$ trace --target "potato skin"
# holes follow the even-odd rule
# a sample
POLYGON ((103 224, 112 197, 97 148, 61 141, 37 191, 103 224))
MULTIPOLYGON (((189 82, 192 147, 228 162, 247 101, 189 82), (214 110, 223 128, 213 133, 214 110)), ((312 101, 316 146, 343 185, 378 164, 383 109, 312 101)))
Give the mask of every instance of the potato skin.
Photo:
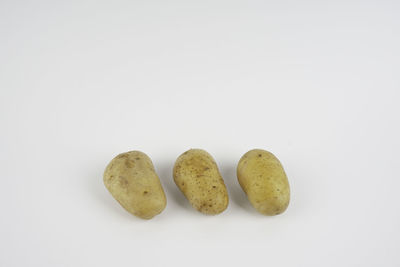
POLYGON ((132 151, 120 154, 113 159, 108 165, 105 170, 103 178, 104 184, 111 194, 121 205, 125 209, 132 214, 144 219, 150 219, 163 211, 166 206, 166 197, 163 189, 150 158, 145 153, 138 151, 132 151))
POLYGON ((229 201, 228 193, 222 177, 215 161, 210 154, 203 150, 199 149, 190 149, 178 157, 173 168, 173 175, 175 183, 189 201, 192 206, 197 210, 205 214, 213 215, 221 213, 227 208, 229 201))
POLYGON ((255 149, 249 151, 243 155, 238 164, 237 169, 237 175, 239 183, 242 188, 247 195, 249 200, 253 206, 259 213, 267 215, 276 215, 284 212, 288 206, 290 199, 290 190, 288 180, 280 161, 271 153, 267 151, 259 149, 255 149))

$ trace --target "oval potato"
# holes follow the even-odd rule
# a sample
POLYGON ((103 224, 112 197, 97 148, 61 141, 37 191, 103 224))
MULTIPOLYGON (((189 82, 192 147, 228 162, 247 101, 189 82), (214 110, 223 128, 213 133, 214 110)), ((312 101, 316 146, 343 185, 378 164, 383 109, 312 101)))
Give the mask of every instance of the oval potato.
POLYGON ((159 179, 155 171, 152 161, 145 153, 138 151, 132 151, 120 154, 113 159, 108 165, 105 170, 103 180, 106 187, 114 198, 129 212, 143 219, 150 219, 163 211, 166 206, 166 197, 159 179))
POLYGON ((227 207, 229 202, 228 193, 225 185, 216 163, 210 154, 203 150, 199 149, 190 149, 178 157, 174 166, 173 173, 174 180, 176 184, 195 209, 203 213, 213 215, 223 212, 227 207))
POLYGON ((262 214, 269 215, 276 215, 285 211, 288 206, 290 199, 290 190, 288 180, 284 170, 279 160, 271 153, 267 151, 259 149, 254 149, 243 155, 238 164, 237 169, 237 176, 240 185, 246 194, 249 200, 255 209, 262 214))

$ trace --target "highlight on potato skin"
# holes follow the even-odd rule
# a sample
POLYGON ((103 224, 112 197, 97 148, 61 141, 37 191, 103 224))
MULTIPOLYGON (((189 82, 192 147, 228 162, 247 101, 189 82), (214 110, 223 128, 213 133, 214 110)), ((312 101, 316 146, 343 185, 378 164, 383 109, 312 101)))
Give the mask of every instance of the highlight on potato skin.
POLYGON ((138 151, 132 151, 120 154, 111 161, 106 168, 104 173, 103 180, 106 187, 113 197, 120 203, 123 208, 132 214, 143 219, 150 219, 163 211, 166 206, 166 197, 160 181, 155 171, 152 161, 145 153, 138 151))
POLYGON ((173 168, 173 176, 175 183, 191 204, 195 209, 205 214, 213 215, 221 213, 227 208, 229 201, 228 193, 225 184, 215 161, 209 153, 201 149, 190 149, 178 157, 173 168))
POLYGON ((288 207, 290 200, 290 186, 285 172, 279 160, 271 153, 265 150, 259 149, 255 149, 249 151, 243 155, 238 164, 237 171, 238 182, 246 194, 251 204, 259 213, 267 215, 275 215, 283 213, 288 207))

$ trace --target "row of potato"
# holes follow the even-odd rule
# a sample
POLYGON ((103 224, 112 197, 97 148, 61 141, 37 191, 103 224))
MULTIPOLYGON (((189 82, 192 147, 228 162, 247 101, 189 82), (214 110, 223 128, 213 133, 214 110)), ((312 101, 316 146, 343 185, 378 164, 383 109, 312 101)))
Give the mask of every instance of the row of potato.
MULTIPOLYGON (((163 211, 167 203, 165 194, 160 181, 151 160, 145 153, 138 151, 131 151, 117 155, 108 165, 105 170, 103 179, 106 187, 114 198, 129 212, 143 219, 150 219, 163 211)), ((269 215, 276 215, 285 211, 289 203, 290 197, 290 190, 288 180, 280 161, 270 152, 259 149, 249 151, 242 156, 237 167, 237 177, 240 185, 246 194, 253 207, 262 214, 269 215)), ((173 176, 175 183, 195 209, 205 214, 215 215, 221 213, 227 208, 229 201, 227 189, 216 163, 212 156, 204 150, 198 149, 190 149, 178 157, 173 168, 173 176)))

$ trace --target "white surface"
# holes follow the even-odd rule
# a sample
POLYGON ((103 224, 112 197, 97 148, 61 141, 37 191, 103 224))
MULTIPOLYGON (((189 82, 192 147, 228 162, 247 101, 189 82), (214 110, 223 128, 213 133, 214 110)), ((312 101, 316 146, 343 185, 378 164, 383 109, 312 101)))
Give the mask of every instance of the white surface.
POLYGON ((63 1, 0 1, 0 145, 1 175, 0 200, 0 266, 328 266, 399 266, 400 227, 400 164, 399 160, 400 112, 400 1, 296 1, 63 1), (149 221, 143 221, 125 212, 102 185, 102 174, 106 165, 117 153, 140 149, 152 158, 167 195, 168 205, 162 214, 149 221), (261 216, 252 209, 236 180, 235 167, 241 155, 252 148, 262 148, 272 151, 283 163, 291 183, 292 201, 285 214, 274 217, 261 216), (172 166, 178 155, 190 148, 207 149, 217 160, 230 194, 230 205, 222 215, 211 217, 202 215, 191 208, 172 181, 172 166))

